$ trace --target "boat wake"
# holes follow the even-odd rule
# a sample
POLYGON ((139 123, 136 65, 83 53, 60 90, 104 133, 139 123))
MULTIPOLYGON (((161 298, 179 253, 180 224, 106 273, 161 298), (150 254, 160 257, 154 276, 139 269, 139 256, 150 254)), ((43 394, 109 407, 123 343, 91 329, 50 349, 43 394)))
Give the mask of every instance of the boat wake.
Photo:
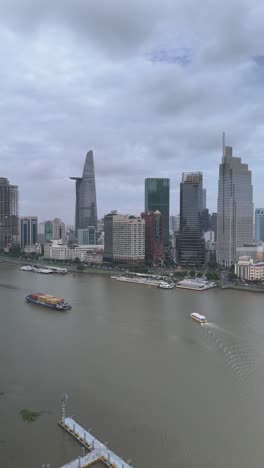
POLYGON ((205 324, 201 324, 206 334, 208 344, 212 347, 213 346, 224 358, 226 363, 231 370, 235 378, 243 387, 246 392, 246 385, 249 381, 250 375, 256 371, 258 357, 254 348, 249 345, 247 341, 237 336, 236 334, 224 329, 213 323, 209 322, 205 324))

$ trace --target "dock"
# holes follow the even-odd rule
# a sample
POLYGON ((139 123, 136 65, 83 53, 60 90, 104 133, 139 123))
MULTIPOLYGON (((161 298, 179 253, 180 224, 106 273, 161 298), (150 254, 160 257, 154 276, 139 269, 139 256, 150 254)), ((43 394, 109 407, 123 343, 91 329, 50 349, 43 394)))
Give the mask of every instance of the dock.
POLYGON ((81 426, 73 419, 65 416, 65 408, 66 398, 64 398, 62 402, 62 418, 58 423, 64 430, 78 441, 89 453, 78 458, 62 466, 61 468, 82 468, 91 466, 100 461, 104 462, 109 468, 132 468, 132 466, 123 460, 113 452, 104 444, 95 438, 91 433, 81 426))

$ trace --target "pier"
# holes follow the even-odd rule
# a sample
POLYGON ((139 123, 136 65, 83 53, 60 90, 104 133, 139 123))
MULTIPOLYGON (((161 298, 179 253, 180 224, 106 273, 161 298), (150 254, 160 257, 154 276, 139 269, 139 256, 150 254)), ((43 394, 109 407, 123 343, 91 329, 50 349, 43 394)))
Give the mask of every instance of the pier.
POLYGON ((82 468, 91 466, 100 461, 104 462, 107 467, 114 468, 131 468, 133 467, 123 460, 113 452, 107 448, 108 447, 98 440, 88 431, 81 426, 73 419, 69 417, 66 417, 66 394, 62 401, 62 415, 61 419, 58 423, 67 433, 73 436, 83 447, 89 451, 89 453, 72 461, 61 467, 62 468, 82 468))

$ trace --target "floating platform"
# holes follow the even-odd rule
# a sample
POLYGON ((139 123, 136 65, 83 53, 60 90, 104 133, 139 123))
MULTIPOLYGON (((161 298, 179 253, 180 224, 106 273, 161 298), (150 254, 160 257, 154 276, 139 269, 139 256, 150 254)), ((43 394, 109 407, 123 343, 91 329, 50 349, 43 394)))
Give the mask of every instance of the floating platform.
POLYGON ((82 468, 91 466, 97 462, 100 461, 104 462, 108 467, 113 468, 132 468, 132 466, 127 463, 110 450, 102 443, 98 440, 89 432, 77 423, 76 421, 69 417, 66 417, 60 421, 59 420, 59 425, 83 445, 87 449, 91 452, 86 455, 78 458, 67 464, 62 466, 61 468, 82 468))

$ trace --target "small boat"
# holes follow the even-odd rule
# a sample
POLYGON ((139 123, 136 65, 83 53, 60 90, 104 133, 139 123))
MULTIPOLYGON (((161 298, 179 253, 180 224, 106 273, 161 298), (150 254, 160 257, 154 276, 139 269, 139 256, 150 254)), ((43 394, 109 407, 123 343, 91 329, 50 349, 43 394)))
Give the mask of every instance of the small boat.
POLYGON ((162 282, 159 283, 158 288, 165 289, 172 289, 176 286, 175 285, 174 283, 170 283, 162 281, 162 282))
POLYGON ((205 323, 207 322, 207 318, 204 316, 194 312, 194 313, 191 314, 191 318, 194 320, 199 322, 200 323, 205 323))
POLYGON ((26 301, 32 303, 46 307, 61 311, 63 311, 71 309, 71 306, 67 303, 65 303, 63 298, 58 298, 54 296, 46 294, 39 293, 35 293, 33 294, 29 294, 25 297, 26 301))

